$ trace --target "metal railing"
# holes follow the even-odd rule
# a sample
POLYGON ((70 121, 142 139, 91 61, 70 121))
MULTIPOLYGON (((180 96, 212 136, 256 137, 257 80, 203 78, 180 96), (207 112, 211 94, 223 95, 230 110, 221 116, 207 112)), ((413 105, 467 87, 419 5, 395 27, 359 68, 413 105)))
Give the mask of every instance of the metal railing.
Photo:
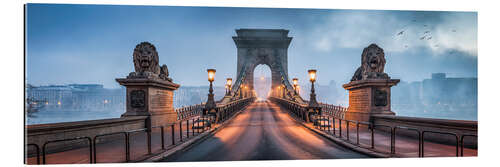
POLYGON ((460 141, 461 145, 460 150, 462 151, 460 151, 462 158, 464 155, 464 138, 468 136, 471 137, 475 137, 477 141, 477 137, 479 136, 475 135, 462 135, 460 139, 461 143, 460 141))
POLYGON ((130 147, 130 135, 135 133, 144 132, 146 133, 147 137, 147 145, 148 155, 152 153, 151 150, 151 131, 150 131, 146 128, 141 128, 143 129, 139 129, 128 131, 127 130, 127 134, 129 139, 127 145, 129 152, 128 157, 129 155, 129 161, 130 159, 130 152, 132 149, 130 147))
POLYGON ((30 143, 32 144, 27 144, 27 147, 32 146, 35 148, 36 154, 37 164, 40 164, 40 149, 38 145, 36 144, 30 143))
POLYGON ((421 144, 422 142, 421 146, 422 148, 421 157, 424 157, 425 156, 424 152, 425 148, 424 150, 424 144, 425 142, 424 143, 425 136, 424 136, 426 132, 429 133, 441 134, 454 136, 456 140, 456 155, 458 158, 459 154, 459 138, 457 134, 449 132, 443 132, 431 131, 425 130, 427 131, 422 131, 421 136, 421 144))
POLYGON ((391 149, 392 153, 392 154, 396 154, 396 140, 395 138, 397 133, 397 129, 405 129, 405 130, 417 132, 418 138, 418 157, 423 157, 422 154, 422 142, 423 142, 422 138, 422 134, 420 130, 414 128, 410 128, 402 126, 396 126, 393 128, 394 138, 394 148, 391 149))
POLYGON ((45 164, 46 164, 46 146, 51 143, 64 142, 68 141, 81 140, 85 139, 88 140, 89 152, 89 163, 92 163, 92 139, 89 137, 76 137, 74 138, 63 139, 57 140, 53 140, 45 142, 42 147, 42 163, 45 164))
POLYGON ((174 110, 177 114, 177 118, 178 120, 182 120, 189 119, 196 116, 201 115, 205 106, 205 103, 200 103, 202 104, 199 104, 177 108, 174 110))
POLYGON ((129 162, 130 158, 129 153, 129 137, 127 133, 128 132, 114 132, 116 133, 111 133, 96 135, 93 139, 93 151, 94 149, 93 155, 94 163, 97 163, 97 149, 96 147, 97 143, 97 139, 101 137, 107 136, 111 136, 116 135, 123 134, 125 141, 125 156, 126 162, 129 162))
MULTIPOLYGON (((98 154, 97 144, 99 143, 99 139, 106 136, 123 135, 125 142, 124 146, 125 148, 125 161, 130 162, 131 160, 130 155, 133 150, 130 146, 130 138, 133 133, 145 132, 147 136, 147 154, 152 155, 152 142, 151 137, 152 129, 159 128, 161 137, 161 146, 162 150, 166 150, 166 144, 165 133, 166 127, 171 126, 171 139, 172 145, 176 145, 175 132, 177 122, 179 125, 179 142, 183 142, 183 134, 184 136, 183 125, 184 121, 186 121, 186 137, 190 139, 190 132, 192 133, 191 137, 203 133, 212 128, 212 124, 215 123, 215 118, 208 116, 197 116, 201 115, 203 104, 197 104, 199 105, 184 107, 175 111, 178 113, 178 121, 172 124, 164 126, 155 126, 150 129, 144 128, 127 131, 122 131, 110 133, 100 134, 97 135, 92 138, 86 136, 57 140, 48 141, 43 144, 42 151, 42 163, 46 165, 47 144, 53 143, 80 140, 88 140, 89 156, 89 163, 97 163, 98 158, 97 154, 98 154), (195 127, 202 127, 200 128, 193 128, 195 127)), ((219 106, 216 108, 221 114, 222 121, 228 120, 233 114, 242 109, 253 101, 256 98, 247 98, 233 101, 227 104, 219 106)), ((26 144, 27 147, 31 146, 35 147, 37 155, 37 164, 40 164, 40 151, 37 144, 26 144)))
MULTIPOLYGON (((346 122, 346 142, 353 144, 366 149, 370 149, 374 151, 379 151, 375 149, 375 134, 374 130, 378 127, 385 127, 385 130, 390 132, 390 155, 396 155, 396 133, 398 129, 416 132, 417 136, 418 146, 418 157, 424 157, 424 140, 425 142, 424 134, 429 133, 441 134, 450 135, 455 137, 455 152, 456 156, 463 156, 464 152, 464 137, 478 137, 474 134, 464 134, 458 135, 454 133, 428 130, 420 130, 416 128, 412 128, 398 125, 393 126, 378 124, 374 124, 370 122, 363 122, 351 120, 344 119, 343 112, 347 111, 347 109, 340 106, 337 106, 325 104, 320 104, 322 107, 322 109, 327 109, 326 111, 322 111, 324 115, 319 116, 315 117, 322 119, 326 116, 332 116, 332 124, 329 123, 330 118, 328 118, 328 122, 326 126, 333 125, 332 130, 333 134, 332 136, 343 139, 342 134, 342 121, 346 122), (370 131, 371 148, 368 148, 362 146, 359 140, 359 129, 360 125, 366 125, 370 131), (351 142, 350 137, 350 123, 356 124, 356 142, 351 142), (338 137, 336 134, 336 120, 339 126, 338 137), (337 111, 336 113, 333 111, 337 111)), ((307 106, 303 104, 299 104, 295 102, 286 100, 281 98, 271 97, 271 101, 275 102, 284 107, 287 108, 289 113, 293 116, 302 120, 300 121, 306 121, 304 116, 307 106)), ((322 131, 330 132, 330 128, 325 129, 323 125, 317 125, 313 124, 313 127, 322 131)))

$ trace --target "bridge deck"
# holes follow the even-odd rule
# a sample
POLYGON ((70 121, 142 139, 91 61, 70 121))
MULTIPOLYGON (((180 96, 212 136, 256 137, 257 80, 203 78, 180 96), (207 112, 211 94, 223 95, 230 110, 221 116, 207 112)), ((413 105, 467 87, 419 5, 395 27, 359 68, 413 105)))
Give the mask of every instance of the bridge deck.
POLYGON ((367 156, 360 154, 338 145, 326 139, 307 129, 298 123, 290 116, 276 105, 268 102, 256 102, 251 105, 244 111, 233 119, 229 124, 209 138, 197 144, 185 151, 162 161, 213 161, 236 160, 283 160, 306 159, 360 158, 366 158, 367 156))

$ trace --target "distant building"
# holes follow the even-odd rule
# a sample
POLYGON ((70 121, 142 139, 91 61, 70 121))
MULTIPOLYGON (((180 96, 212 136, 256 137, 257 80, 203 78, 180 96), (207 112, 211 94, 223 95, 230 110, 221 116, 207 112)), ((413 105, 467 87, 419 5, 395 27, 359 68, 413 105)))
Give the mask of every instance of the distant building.
POLYGON ((478 91, 477 82, 477 78, 447 78, 445 73, 433 73, 431 79, 424 79, 422 83, 422 99, 424 103, 429 104, 436 104, 440 103, 449 104, 477 104, 477 95, 478 91))
POLYGON ((425 79, 422 81, 408 83, 403 81, 391 89, 392 110, 396 112, 398 115, 423 117, 453 119, 470 120, 477 120, 477 100, 478 94, 477 79, 476 77, 466 78, 448 78, 445 73, 433 73, 430 79, 425 79))
POLYGON ((44 109, 51 110, 69 110, 67 111, 76 110, 80 111, 105 110, 115 108, 120 108, 124 109, 125 105, 125 88, 115 89, 109 89, 103 88, 103 85, 97 84, 70 84, 68 85, 60 85, 38 86, 29 85, 30 87, 26 89, 26 95, 30 98, 37 100, 44 101, 44 109))
MULTIPOLYGON (((207 101, 208 96, 209 86, 181 86, 181 87, 174 91, 174 95, 173 99, 174 107, 175 108, 197 104, 203 103, 207 101)), ((213 87, 214 91, 214 97, 216 101, 222 99, 225 94, 225 88, 223 87, 219 87, 215 86, 217 87, 213 87)))

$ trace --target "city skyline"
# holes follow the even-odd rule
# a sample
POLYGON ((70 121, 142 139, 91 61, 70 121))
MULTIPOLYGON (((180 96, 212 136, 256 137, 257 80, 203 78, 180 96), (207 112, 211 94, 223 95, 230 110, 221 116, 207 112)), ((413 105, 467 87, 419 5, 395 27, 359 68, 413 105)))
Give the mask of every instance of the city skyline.
MULTIPOLYGON (((206 68, 217 68, 215 86, 223 86, 226 77, 236 78, 236 48, 231 38, 235 34, 234 30, 240 28, 273 28, 290 30, 289 36, 293 37, 289 50, 289 77, 298 77, 301 84, 307 84, 307 69, 314 68, 318 69, 318 83, 324 85, 333 80, 339 83, 347 83, 359 64, 359 56, 363 48, 372 43, 378 43, 385 51, 387 59, 387 73, 392 77, 411 82, 426 79, 433 73, 443 72, 452 77, 477 77, 477 12, 395 11, 301 9, 249 8, 191 7, 96 5, 64 5, 28 4, 27 9, 26 71, 27 83, 38 85, 82 83, 101 83, 107 88, 115 88, 119 86, 113 79, 126 76, 133 69, 132 65, 122 66, 132 59, 132 48, 138 43, 144 41, 152 42, 158 50, 160 63, 168 65, 171 76, 175 82, 185 86, 199 86, 208 85, 206 78, 206 68), (387 20, 385 24, 380 24, 380 20, 387 20)), ((260 74, 257 69, 254 74, 260 74)), ((267 77, 271 74, 264 72, 267 77)))

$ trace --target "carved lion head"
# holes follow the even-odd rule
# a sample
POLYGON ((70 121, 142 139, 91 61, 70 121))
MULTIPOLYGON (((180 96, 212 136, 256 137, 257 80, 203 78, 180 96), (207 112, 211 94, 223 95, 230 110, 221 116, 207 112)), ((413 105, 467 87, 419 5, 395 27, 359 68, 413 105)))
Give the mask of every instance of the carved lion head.
POLYGON ((385 56, 383 49, 376 45, 376 44, 372 44, 363 49, 362 56, 362 65, 366 72, 370 72, 383 73, 385 64, 386 63, 385 56))
POLYGON ((158 66, 159 58, 155 46, 148 42, 143 42, 135 46, 133 57, 135 69, 136 72, 146 72, 159 73, 158 68, 159 70, 159 64, 158 66))

